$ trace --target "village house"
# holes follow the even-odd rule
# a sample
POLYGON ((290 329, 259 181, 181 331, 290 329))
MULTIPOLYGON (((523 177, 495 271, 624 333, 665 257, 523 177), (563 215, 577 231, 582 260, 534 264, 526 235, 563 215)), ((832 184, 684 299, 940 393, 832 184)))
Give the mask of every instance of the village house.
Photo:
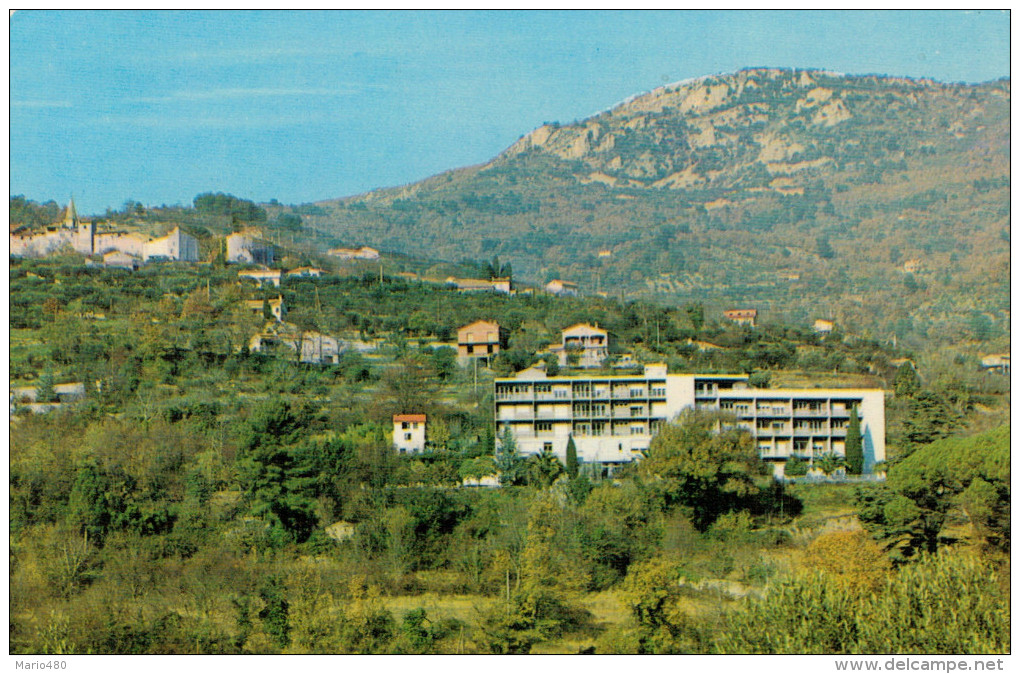
POLYGON ((249 311, 261 314, 266 307, 277 322, 282 322, 286 311, 282 297, 283 296, 279 296, 275 299, 261 300, 246 300, 245 305, 249 311))
POLYGON ((137 257, 118 251, 113 251, 103 255, 103 265, 108 268, 121 268, 133 271, 138 269, 140 262, 137 257))
POLYGON ((545 285, 545 290, 551 294, 559 296, 577 296, 579 292, 577 284, 569 281, 554 279, 545 285))
POLYGON ((335 248, 328 251, 328 255, 344 260, 353 259, 375 260, 379 259, 380 255, 379 251, 373 248, 367 246, 363 246, 359 248, 335 248))
POLYGON ((254 270, 243 270, 238 272, 238 279, 244 278, 252 280, 256 282, 261 286, 266 285, 267 283, 271 284, 275 287, 281 287, 282 270, 278 269, 256 269, 254 270))
POLYGON ((270 266, 274 263, 275 252, 272 245, 262 240, 261 234, 255 231, 232 233, 226 237, 226 261, 232 263, 246 263, 270 266))
POLYGON ((608 356, 609 339, 607 331, 598 327, 587 324, 577 324, 563 330, 561 334, 561 344, 550 346, 548 351, 557 356, 560 367, 598 368, 603 365, 608 356))
POLYGON ((454 287, 460 292, 495 292, 508 295, 512 294, 512 285, 510 277, 495 278, 487 280, 483 279, 459 279, 451 276, 446 279, 446 284, 454 287))
POLYGON ((885 393, 880 389, 761 389, 750 387, 747 374, 723 375, 682 374, 668 375, 666 364, 646 365, 642 375, 548 376, 543 368, 531 368, 511 377, 494 380, 494 410, 497 436, 509 429, 522 455, 535 455, 547 449, 565 462, 567 443, 573 438, 579 460, 609 469, 640 459, 661 427, 689 408, 731 414, 735 425, 751 434, 760 457, 773 465, 774 473, 782 477, 786 461, 794 457, 810 462, 828 454, 844 456, 850 414, 859 414, 866 473, 885 458, 885 393))
POLYGON ((923 270, 923 264, 921 259, 917 258, 913 258, 905 261, 902 266, 903 273, 917 273, 923 270))
POLYGON ((399 414, 393 416, 393 446, 400 453, 419 453, 425 451, 426 441, 426 414, 399 414))
POLYGON ((1010 375, 1010 353, 992 354, 982 357, 981 364, 982 368, 986 371, 1005 375, 1010 375))
POLYGON ((288 323, 276 323, 255 334, 249 342, 249 351, 253 353, 266 353, 283 348, 298 355, 300 363, 320 365, 338 364, 340 356, 344 350, 344 344, 336 338, 314 331, 301 332, 295 325, 288 323))
POLYGON ((291 277, 314 278, 320 277, 327 272, 319 268, 307 266, 299 267, 286 272, 286 276, 291 277))
POLYGON ((468 362, 472 359, 478 359, 490 364, 492 358, 502 350, 507 349, 508 332, 496 322, 480 320, 458 329, 457 335, 458 347, 458 359, 462 364, 468 362))
POLYGON ((723 312, 724 318, 740 325, 745 325, 753 328, 756 324, 757 314, 757 309, 736 309, 732 310, 727 310, 723 312))
POLYGON ((814 332, 824 335, 827 335, 833 332, 835 326, 833 320, 820 319, 814 320, 813 328, 814 332))

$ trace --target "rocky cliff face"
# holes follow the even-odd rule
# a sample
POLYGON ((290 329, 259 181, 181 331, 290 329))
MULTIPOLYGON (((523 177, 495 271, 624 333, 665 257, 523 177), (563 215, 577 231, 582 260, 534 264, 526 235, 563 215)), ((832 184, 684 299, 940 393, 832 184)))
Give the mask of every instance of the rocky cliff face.
MULTIPOLYGON (((633 98, 596 117, 570 126, 543 125, 520 139, 491 163, 496 166, 524 153, 541 152, 579 164, 574 177, 582 183, 597 183, 614 187, 686 190, 711 187, 766 189, 779 194, 802 193, 801 185, 825 167, 842 166, 862 148, 862 139, 854 135, 868 124, 875 126, 874 131, 903 137, 894 144, 907 151, 938 143, 939 138, 922 139, 921 132, 960 138, 985 130, 990 122, 982 105, 974 105, 967 97, 951 102, 963 87, 897 78, 847 77, 828 72, 753 69, 726 76, 716 76, 665 86, 633 98), (937 129, 937 120, 923 118, 939 98, 949 104, 942 114, 954 119, 952 127, 937 129), (910 123, 902 129, 882 129, 883 123, 896 115, 910 123)), ((890 144, 859 158, 864 161, 904 154, 890 144)), ((1008 105, 1010 88, 1007 83, 989 93, 1008 105)))
POLYGON ((641 94, 591 118, 569 125, 547 124, 533 130, 485 165, 453 170, 418 183, 319 205, 326 214, 306 221, 343 241, 444 260, 509 258, 519 279, 543 282, 555 277, 578 281, 589 292, 607 288, 677 302, 709 300, 765 307, 804 317, 824 306, 887 334, 933 330, 942 336, 982 315, 1005 326, 1009 305, 1009 80, 968 85, 875 76, 847 76, 821 71, 754 69, 678 83, 641 94), (904 287, 904 260, 922 260, 925 268, 904 287))

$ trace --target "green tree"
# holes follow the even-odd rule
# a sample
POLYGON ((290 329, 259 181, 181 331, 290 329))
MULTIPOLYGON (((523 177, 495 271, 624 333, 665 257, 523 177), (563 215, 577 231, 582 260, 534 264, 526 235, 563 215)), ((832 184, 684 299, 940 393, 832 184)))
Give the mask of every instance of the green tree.
POLYGON ((858 410, 855 405, 851 411, 850 418, 845 441, 845 455, 848 475, 858 475, 862 474, 864 465, 863 442, 860 427, 860 419, 858 410))
POLYGON ((916 394, 909 402, 908 415, 903 424, 904 439, 908 445, 908 452, 919 446, 924 445, 948 436, 952 430, 958 426, 960 421, 959 415, 952 409, 945 397, 933 391, 925 390, 916 394))
POLYGON ((242 441, 237 465, 240 482, 253 515, 263 518, 271 527, 271 545, 280 545, 291 540, 301 543, 309 538, 317 522, 314 512, 314 504, 308 494, 316 483, 314 471, 316 453, 312 447, 297 448, 295 444, 302 432, 306 420, 287 403, 282 401, 271 401, 256 408, 242 428, 242 441))
POLYGON ((821 236, 816 239, 816 251, 819 256, 824 259, 832 259, 835 257, 835 253, 831 246, 828 237, 821 236))
POLYGON ((38 386, 36 390, 36 402, 43 403, 49 403, 58 401, 54 388, 54 378, 51 370, 47 369, 40 378, 38 386))
POLYGON ((544 448, 539 454, 529 457, 526 461, 525 470, 527 482, 531 485, 545 488, 550 486, 564 471, 563 465, 551 449, 544 448))
POLYGON ((908 558, 920 551, 935 552, 941 544, 944 528, 955 519, 970 522, 976 538, 986 547, 1008 552, 1010 548, 1009 508, 1010 490, 1009 425, 973 436, 946 438, 922 447, 902 461, 889 468, 886 485, 859 490, 857 498, 861 519, 881 538, 897 558, 908 558))
POLYGON ((519 484, 524 478, 524 470, 526 463, 524 459, 520 454, 512 430, 507 426, 501 432, 496 453, 495 463, 499 476, 500 484, 509 485, 519 484))
POLYGON ((276 646, 282 649, 290 644, 289 604, 286 598, 286 588, 278 576, 269 576, 259 589, 259 595, 263 602, 263 606, 258 615, 266 632, 274 641, 276 646))
POLYGON ((731 419, 694 410, 685 410, 676 422, 664 426, 652 441, 647 457, 638 466, 639 474, 652 478, 667 508, 679 506, 689 511, 696 527, 703 531, 722 513, 751 507, 761 490, 754 482, 755 476, 764 475, 766 469, 755 452, 750 436, 746 431, 733 427, 731 419))
POLYGON ((908 362, 898 368, 894 380, 893 385, 894 391, 897 397, 911 397, 915 395, 920 388, 921 383, 918 375, 913 365, 908 362))
POLYGON ((577 477, 579 468, 576 445, 572 435, 572 434, 568 436, 568 441, 566 449, 566 471, 568 476, 572 479, 577 477))

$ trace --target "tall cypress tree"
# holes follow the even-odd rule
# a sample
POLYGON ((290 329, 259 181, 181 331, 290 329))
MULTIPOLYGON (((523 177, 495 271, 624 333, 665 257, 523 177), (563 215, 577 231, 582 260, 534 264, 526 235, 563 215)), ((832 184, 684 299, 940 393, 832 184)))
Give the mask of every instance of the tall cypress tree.
POLYGON ((858 409, 855 405, 851 412, 850 419, 845 442, 845 455, 848 473, 852 475, 860 475, 863 471, 863 446, 858 409))
POLYGON ((566 471, 569 477, 572 479, 576 478, 578 473, 578 463, 576 446, 572 434, 568 436, 568 441, 566 451, 566 471))

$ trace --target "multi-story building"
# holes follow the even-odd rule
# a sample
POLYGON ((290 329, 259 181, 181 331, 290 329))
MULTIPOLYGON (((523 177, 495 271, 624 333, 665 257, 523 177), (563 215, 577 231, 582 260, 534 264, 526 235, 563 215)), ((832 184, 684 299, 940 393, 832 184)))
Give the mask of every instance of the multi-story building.
POLYGON ((275 252, 272 245, 263 241, 257 232, 239 232, 226 236, 226 258, 228 262, 247 263, 259 264, 268 266, 274 263, 275 252))
POLYGON ((458 359, 462 362, 468 362, 472 359, 481 359, 489 361, 502 350, 507 348, 507 331, 496 322, 481 320, 459 328, 457 333, 458 345, 458 359))
POLYGON ((577 324, 563 330, 561 334, 561 344, 550 346, 549 351, 558 357, 560 366, 565 366, 584 368, 597 368, 602 366, 608 356, 609 340, 607 331, 598 327, 587 324, 577 324))
POLYGON ((735 424, 749 431, 763 460, 775 463, 777 474, 792 455, 810 461, 829 452, 843 456, 850 415, 855 408, 860 416, 866 471, 885 458, 884 392, 879 389, 757 389, 749 386, 747 375, 667 375, 666 365, 648 365, 642 375, 570 376, 548 377, 543 369, 533 368, 495 382, 495 418, 498 433, 509 427, 522 453, 535 454, 547 448, 565 461, 567 440, 573 435, 578 455, 584 462, 613 467, 641 458, 661 426, 677 417, 685 409, 693 408, 731 413, 735 424))
POLYGON ((399 414, 393 416, 393 444, 399 453, 418 453, 425 451, 426 439, 426 414, 399 414))

